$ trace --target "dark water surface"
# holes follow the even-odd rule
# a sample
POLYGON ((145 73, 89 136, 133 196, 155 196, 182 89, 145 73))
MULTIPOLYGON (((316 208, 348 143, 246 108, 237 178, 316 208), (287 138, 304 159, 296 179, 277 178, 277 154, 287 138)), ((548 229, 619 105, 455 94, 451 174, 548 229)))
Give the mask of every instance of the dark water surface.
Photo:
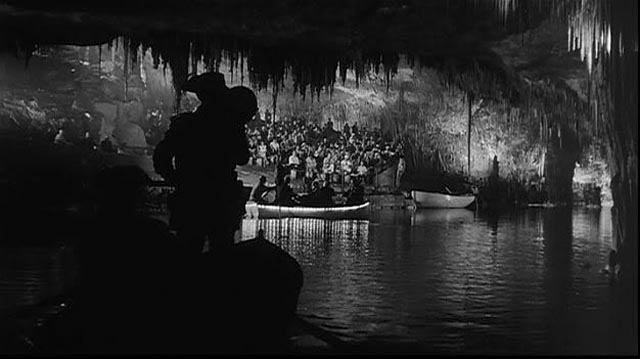
MULTIPOLYGON (((572 209, 533 209, 492 215, 462 210, 377 211, 367 220, 332 221, 308 219, 261 220, 247 226, 249 232, 262 227, 267 238, 284 248, 302 264, 305 280, 298 308, 299 315, 345 341, 405 345, 421 351, 451 353, 509 353, 606 354, 612 351, 612 288, 603 272, 612 243, 610 209, 572 209)), ((75 280, 76 272, 72 248, 61 245, 0 248, 0 316, 13 315, 17 310, 65 292, 75 280)))
POLYGON ((343 340, 362 340, 413 344, 426 351, 454 353, 485 352, 526 353, 605 353, 610 350, 609 325, 611 291, 607 276, 601 273, 612 245, 610 210, 529 209, 525 211, 497 216, 477 215, 469 210, 421 210, 417 212, 378 212, 368 221, 281 220, 262 220, 259 226, 265 228, 267 237, 288 250, 303 265, 305 280, 299 307, 300 315, 312 322, 339 335, 343 340))

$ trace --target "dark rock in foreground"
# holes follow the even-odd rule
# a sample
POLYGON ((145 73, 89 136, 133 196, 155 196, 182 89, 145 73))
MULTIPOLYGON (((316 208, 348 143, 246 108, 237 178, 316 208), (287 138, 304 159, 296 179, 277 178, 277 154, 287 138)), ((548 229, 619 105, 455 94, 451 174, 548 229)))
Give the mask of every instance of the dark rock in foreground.
POLYGON ((130 253, 117 256, 116 252, 127 250, 104 247, 100 249, 99 263, 87 263, 91 282, 84 282, 77 291, 70 309, 44 327, 37 339, 44 353, 269 353, 289 351, 288 331, 294 321, 298 297, 302 284, 302 272, 298 263, 282 249, 263 239, 258 238, 235 245, 229 253, 220 254, 210 253, 199 256, 187 256, 175 248, 167 247, 148 251, 146 258, 134 260, 130 253), (109 268, 99 268, 108 262, 112 262, 109 268))

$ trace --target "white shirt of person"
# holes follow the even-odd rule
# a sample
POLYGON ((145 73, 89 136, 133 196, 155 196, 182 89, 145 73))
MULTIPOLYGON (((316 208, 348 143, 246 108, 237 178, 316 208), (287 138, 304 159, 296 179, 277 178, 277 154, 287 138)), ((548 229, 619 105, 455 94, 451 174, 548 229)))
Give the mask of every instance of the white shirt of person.
POLYGON ((260 157, 266 157, 267 151, 267 146, 263 143, 258 146, 258 153, 260 157))
POLYGON ((347 159, 343 159, 341 162, 341 168, 344 173, 350 173, 352 169, 352 165, 351 160, 347 159))
POLYGON ((315 169, 316 165, 316 163, 315 159, 311 156, 308 156, 306 160, 306 166, 308 170, 310 170, 315 169))
POLYGON ((299 159, 294 151, 289 158, 289 165, 299 165, 300 163, 299 159))
POLYGON ((362 164, 358 166, 357 171, 359 175, 366 175, 368 171, 367 167, 363 164, 362 164))
POLYGON ((331 162, 331 157, 326 157, 323 162, 323 172, 326 173, 332 173, 334 170, 334 165, 332 161, 331 162))
POLYGON ((279 150, 279 143, 274 139, 270 144, 271 149, 275 152, 278 152, 279 150))

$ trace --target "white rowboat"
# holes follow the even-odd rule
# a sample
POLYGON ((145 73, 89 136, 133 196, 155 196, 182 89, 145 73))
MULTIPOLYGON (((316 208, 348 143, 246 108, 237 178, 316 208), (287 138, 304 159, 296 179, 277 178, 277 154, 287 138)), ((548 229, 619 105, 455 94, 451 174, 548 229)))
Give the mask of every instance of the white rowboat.
POLYGON ((325 207, 288 206, 253 204, 250 206, 256 206, 258 210, 258 218, 309 218, 332 219, 344 219, 359 218, 368 213, 370 202, 354 205, 344 205, 325 207))
POLYGON ((463 208, 467 207, 473 203, 475 199, 475 196, 470 194, 461 195, 445 194, 434 192, 429 192, 413 190, 411 193, 414 200, 418 208, 463 208))

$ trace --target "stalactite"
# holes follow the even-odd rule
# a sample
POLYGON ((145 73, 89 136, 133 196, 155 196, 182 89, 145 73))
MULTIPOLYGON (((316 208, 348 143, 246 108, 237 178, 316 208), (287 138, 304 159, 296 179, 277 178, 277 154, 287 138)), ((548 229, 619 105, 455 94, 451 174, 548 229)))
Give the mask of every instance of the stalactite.
POLYGON ((193 42, 190 45, 190 52, 191 70, 189 73, 190 75, 194 75, 198 74, 198 67, 199 53, 193 48, 196 46, 193 42))
POLYGON ((128 80, 129 54, 129 50, 127 46, 123 46, 124 54, 123 74, 124 84, 124 101, 127 101, 128 87, 128 80))
POLYGON ((243 53, 241 53, 240 58, 240 67, 241 81, 241 85, 244 85, 244 70, 245 58, 243 53))
MULTIPOLYGON (((186 62, 191 64, 191 72, 197 69, 198 62, 202 60, 209 71, 218 71, 222 61, 229 63, 234 78, 237 73, 237 66, 240 66, 240 82, 244 83, 244 67, 246 61, 248 82, 256 89, 267 89, 270 82, 282 84, 286 75, 292 77, 296 92, 304 97, 308 89, 317 99, 323 91, 331 96, 337 72, 345 85, 348 71, 354 71, 357 87, 368 72, 383 69, 388 92, 399 60, 398 54, 394 52, 379 52, 354 49, 345 52, 319 51, 320 56, 307 56, 291 47, 268 48, 257 42, 242 41, 223 35, 165 34, 161 36, 138 39, 130 37, 115 40, 107 45, 126 48, 125 60, 128 70, 137 60, 137 49, 141 46, 143 52, 151 48, 155 68, 161 62, 172 69, 176 89, 180 89, 185 76, 190 70, 183 70, 184 44, 188 44, 186 62)), ((611 17, 608 2, 567 0, 537 1, 532 3, 521 0, 497 0, 490 2, 476 0, 468 3, 480 12, 488 9, 498 14, 505 24, 515 17, 522 17, 522 26, 529 27, 538 14, 546 12, 551 16, 562 17, 568 20, 567 28, 568 34, 567 45, 569 49, 579 49, 591 71, 607 60, 602 56, 610 53, 614 41, 621 52, 625 50, 619 45, 625 41, 619 34, 611 31, 611 17)), ((446 73, 447 90, 452 91, 459 87, 476 95, 496 98, 517 96, 520 90, 507 75, 488 63, 481 63, 473 59, 453 65, 445 61, 438 62, 425 56, 409 53, 406 60, 412 65, 417 58, 419 66, 432 66, 446 73)), ((594 106, 593 117, 597 123, 598 112, 594 106)), ((597 95, 591 94, 587 98, 597 101, 597 95)))
POLYGON ((471 143, 472 109, 472 104, 473 98, 470 92, 467 96, 468 108, 468 116, 467 139, 467 162, 468 160, 467 167, 467 175, 471 177, 471 143))
POLYGON ((272 94, 273 92, 272 99, 273 97, 272 108, 272 114, 275 121, 276 112, 277 108, 277 101, 278 93, 279 89, 277 83, 274 83, 273 85, 273 89, 272 94))
POLYGON ((115 55, 116 51, 115 46, 114 47, 110 41, 109 45, 109 48, 111 56, 111 62, 113 65, 113 70, 115 73, 115 55))
MULTIPOLYGON (((585 61, 589 72, 593 72, 593 64, 603 55, 611 52, 611 15, 609 9, 610 1, 588 0, 556 0, 544 2, 548 5, 543 6, 539 0, 539 12, 547 12, 549 16, 554 16, 568 22, 567 30, 568 34, 567 42, 569 51, 579 50, 581 58, 585 61)), ((522 17, 522 9, 528 6, 528 1, 504 0, 493 0, 504 23, 511 17, 516 17, 519 22, 522 17)))

